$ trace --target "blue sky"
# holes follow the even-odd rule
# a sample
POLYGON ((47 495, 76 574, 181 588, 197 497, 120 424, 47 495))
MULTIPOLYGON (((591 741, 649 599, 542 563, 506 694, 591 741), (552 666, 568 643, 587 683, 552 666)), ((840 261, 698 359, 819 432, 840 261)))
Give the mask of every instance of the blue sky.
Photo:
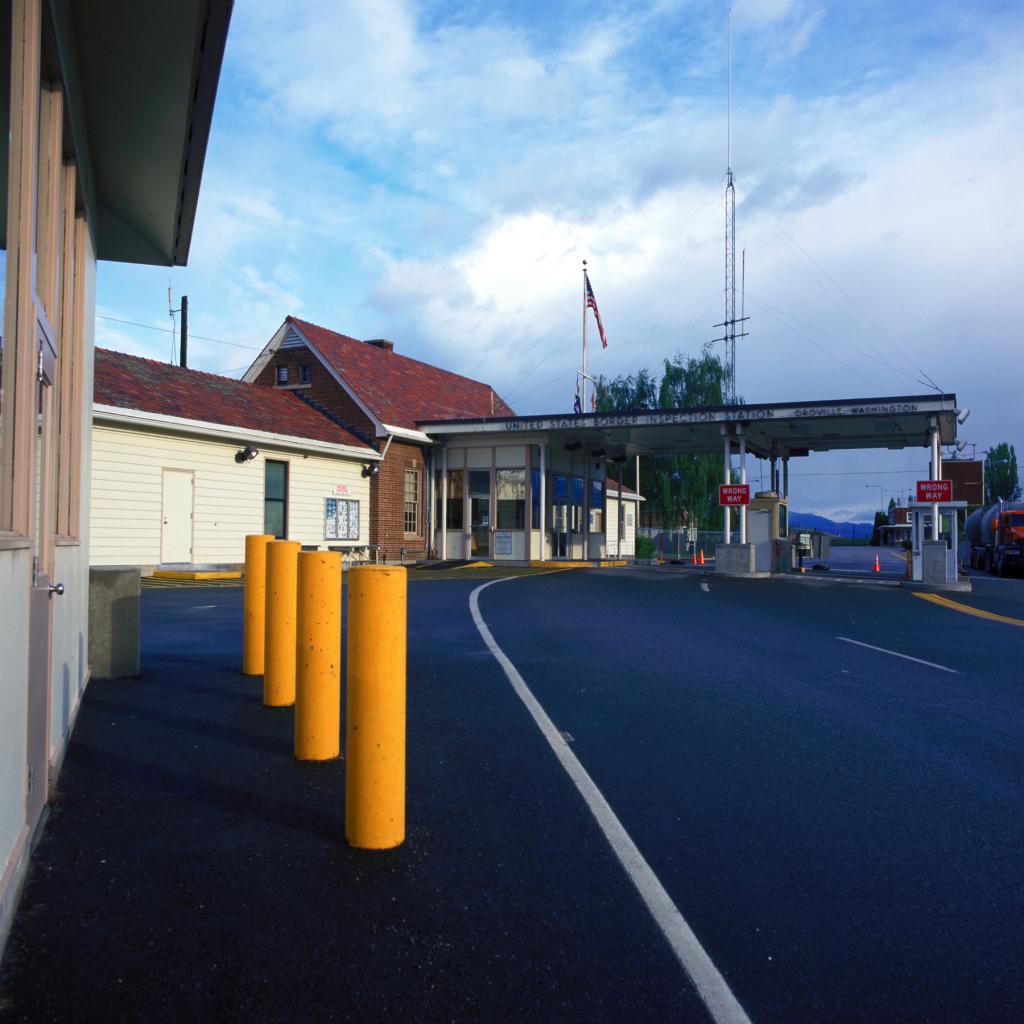
MULTIPOLYGON (((167 330, 167 288, 190 297, 191 365, 238 375, 289 312, 357 337, 390 337, 399 351, 490 382, 521 413, 569 411, 579 356, 580 260, 587 258, 610 344, 592 360, 592 372, 615 375, 699 349, 722 319, 727 5, 715 3, 450 3, 236 0, 188 269, 100 266, 97 344, 161 358, 170 356, 170 336, 115 319, 167 330)), ((924 393, 922 372, 973 410, 961 436, 981 448, 1005 439, 1024 447, 1020 316, 1016 299, 1022 251, 1018 200, 1024 148, 1023 18, 1013 3, 821 3, 808 0, 741 0, 734 5, 733 167, 737 180, 739 246, 747 250, 746 310, 751 334, 737 345, 738 391, 750 402, 924 393)), ((840 517, 869 515, 881 486, 894 492, 927 474, 923 450, 813 457, 793 475, 794 507, 840 517)))

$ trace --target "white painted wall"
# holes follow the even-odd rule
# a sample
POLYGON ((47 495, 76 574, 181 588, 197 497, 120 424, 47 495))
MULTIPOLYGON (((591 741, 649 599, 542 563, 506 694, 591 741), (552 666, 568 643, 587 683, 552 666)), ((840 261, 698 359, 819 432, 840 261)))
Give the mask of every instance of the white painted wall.
MULTIPOLYGON (((626 498, 624 502, 626 515, 623 524, 621 547, 621 556, 631 558, 635 556, 635 547, 638 501, 626 498)), ((606 549, 609 557, 617 557, 617 522, 619 499, 615 497, 606 497, 607 511, 607 538, 606 549)))
POLYGON ((233 458, 242 445, 218 439, 196 437, 102 423, 93 424, 91 563, 95 565, 128 564, 159 565, 162 521, 162 470, 171 467, 195 472, 193 563, 236 563, 244 561, 244 535, 263 532, 264 498, 264 465, 267 458, 289 462, 289 497, 288 518, 290 539, 309 545, 369 544, 369 481, 361 476, 361 461, 350 457, 333 457, 261 446, 258 458, 240 465, 233 458), (324 498, 341 497, 360 500, 360 537, 358 542, 326 541, 324 534, 324 498), (348 495, 334 495, 335 484, 348 486, 348 495))
POLYGON ((0 550, 0 686, 0 879, 4 876, 25 822, 25 797, 27 782, 26 761, 29 625, 28 613, 32 558, 31 549, 0 550))
MULTIPOLYGON (((63 751, 88 680, 89 528, 89 469, 91 457, 91 413, 93 386, 94 316, 86 315, 83 336, 84 347, 83 394, 81 406, 80 515, 78 543, 56 547, 54 581, 64 583, 65 593, 52 599, 53 612, 50 705, 50 764, 63 757, 63 751)), ((95 262, 90 247, 90 258, 85 277, 85 310, 93 311, 95 292, 95 262)))

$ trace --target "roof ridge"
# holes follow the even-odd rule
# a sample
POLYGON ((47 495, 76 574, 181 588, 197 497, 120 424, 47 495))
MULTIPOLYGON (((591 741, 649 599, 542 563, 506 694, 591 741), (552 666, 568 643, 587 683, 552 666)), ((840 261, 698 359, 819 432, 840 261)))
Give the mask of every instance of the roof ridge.
POLYGON ((426 367, 452 377, 456 377, 473 384, 488 388, 496 395, 498 394, 494 387, 487 382, 452 371, 409 355, 369 345, 366 341, 349 336, 319 324, 289 315, 286 320, 294 323, 305 324, 333 335, 344 340, 354 342, 381 353, 426 367))
POLYGON ((228 376, 190 367, 184 367, 157 359, 100 347, 96 347, 94 351, 98 354, 112 355, 154 365, 162 369, 195 374, 248 387, 255 386, 239 378, 233 378, 228 376))

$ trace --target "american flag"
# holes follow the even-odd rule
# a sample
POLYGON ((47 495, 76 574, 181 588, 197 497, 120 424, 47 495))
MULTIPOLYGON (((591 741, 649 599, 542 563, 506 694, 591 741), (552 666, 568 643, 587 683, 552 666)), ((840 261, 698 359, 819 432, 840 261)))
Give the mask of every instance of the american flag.
POLYGON ((607 348, 608 344, 598 307, 588 276, 585 271, 586 293, 586 306, 593 310, 595 318, 598 328, 603 348, 607 348))
POLYGON ((576 386, 576 390, 574 402, 574 412, 577 416, 582 413, 579 381, 577 378, 576 386))

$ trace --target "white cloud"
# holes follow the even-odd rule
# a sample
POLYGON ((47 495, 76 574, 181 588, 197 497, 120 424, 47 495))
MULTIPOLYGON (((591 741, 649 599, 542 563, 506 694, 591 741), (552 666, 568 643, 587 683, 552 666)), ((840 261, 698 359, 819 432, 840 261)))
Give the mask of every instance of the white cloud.
MULTIPOLYGON (((175 294, 191 294, 195 333, 239 344, 263 345, 287 313, 297 312, 356 336, 389 336, 402 351, 490 381, 523 412, 569 408, 579 349, 580 261, 586 257, 612 346, 592 353, 592 369, 611 375, 657 365, 679 347, 695 352, 721 319, 724 140, 724 11, 714 5, 660 3, 624 13, 596 7, 585 24, 546 23, 559 9, 514 23, 497 9, 432 9, 396 0, 316 0, 298 7, 258 0, 236 9, 188 271, 174 271, 175 294)), ((750 337, 739 344, 739 389, 749 401, 922 391, 915 363, 975 408, 966 436, 983 444, 1024 435, 1018 375, 990 373, 1005 361, 1020 254, 1019 212, 1011 200, 1022 163, 1020 32, 958 25, 941 48, 914 48, 890 25, 859 27, 853 13, 801 0, 747 0, 734 9, 739 93, 734 122, 734 168, 739 179, 739 245, 747 249, 750 337)), ((135 288, 130 301, 108 303, 145 323, 166 305, 166 271, 143 289, 129 270, 102 273, 135 288), (146 312, 131 312, 144 293, 146 312)), ((861 502, 829 478, 810 478, 819 512, 861 502)), ((252 354, 247 350, 197 343, 194 358, 232 370, 252 354)))

